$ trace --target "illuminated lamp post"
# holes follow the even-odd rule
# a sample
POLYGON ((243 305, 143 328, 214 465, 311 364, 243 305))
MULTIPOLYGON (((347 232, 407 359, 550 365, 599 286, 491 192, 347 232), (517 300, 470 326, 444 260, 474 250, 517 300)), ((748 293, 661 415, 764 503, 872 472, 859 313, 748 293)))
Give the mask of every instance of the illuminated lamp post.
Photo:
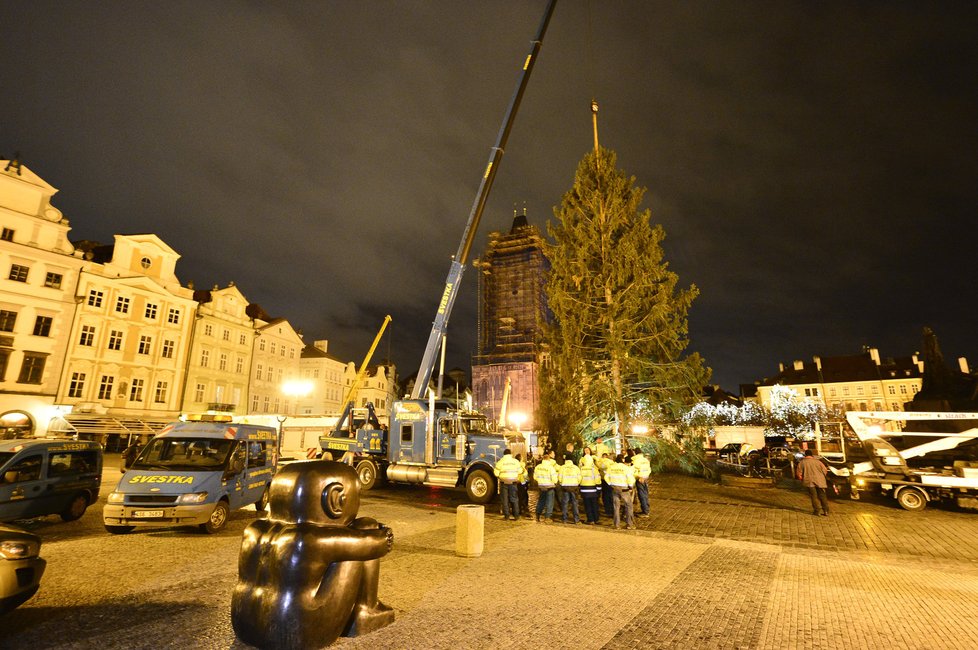
MULTIPOLYGON (((526 414, 521 412, 513 412, 508 415, 508 420, 510 425, 516 428, 517 432, 521 434, 521 426, 526 422, 527 418, 526 414)), ((529 456, 530 453, 530 449, 528 444, 526 451, 529 456)))
MULTIPOLYGON (((286 380, 281 387, 281 391, 287 398, 294 399, 292 411, 292 415, 296 415, 298 400, 308 395, 313 389, 313 384, 305 380, 286 380)), ((284 414, 275 417, 279 424, 278 439, 279 454, 280 453, 283 439, 283 425, 288 416, 289 407, 287 403, 284 414)))

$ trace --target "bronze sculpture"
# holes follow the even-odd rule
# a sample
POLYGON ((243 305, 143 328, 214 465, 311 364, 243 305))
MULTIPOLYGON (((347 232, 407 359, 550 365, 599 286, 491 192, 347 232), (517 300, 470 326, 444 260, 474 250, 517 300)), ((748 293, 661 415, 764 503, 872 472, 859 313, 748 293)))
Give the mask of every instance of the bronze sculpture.
POLYGON ((279 470, 271 483, 269 495, 269 518, 256 520, 244 532, 238 567, 238 581, 232 596, 231 615, 234 631, 241 640, 261 648, 291 649, 319 648, 333 643, 339 636, 358 636, 386 626, 394 620, 394 611, 378 600, 379 561, 393 546, 393 531, 371 518, 358 518, 360 483, 354 470, 345 464, 329 461, 309 461, 289 464, 279 470))

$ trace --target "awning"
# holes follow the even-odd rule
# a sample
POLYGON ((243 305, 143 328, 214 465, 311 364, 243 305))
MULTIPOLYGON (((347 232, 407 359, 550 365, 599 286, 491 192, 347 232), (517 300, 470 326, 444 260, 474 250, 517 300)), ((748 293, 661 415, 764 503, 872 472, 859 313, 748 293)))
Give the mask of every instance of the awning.
POLYGON ((116 434, 128 436, 133 435, 154 435, 168 425, 176 421, 176 417, 163 419, 147 418, 125 418, 106 415, 80 414, 70 414, 52 419, 48 429, 50 433, 73 435, 77 434, 86 435, 95 435, 116 434))

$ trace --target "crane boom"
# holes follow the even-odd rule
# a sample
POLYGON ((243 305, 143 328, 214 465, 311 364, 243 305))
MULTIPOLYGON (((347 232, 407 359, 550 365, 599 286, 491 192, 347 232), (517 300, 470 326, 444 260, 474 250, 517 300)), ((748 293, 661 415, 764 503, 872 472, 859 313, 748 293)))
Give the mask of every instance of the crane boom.
POLYGON ((518 109, 556 4, 556 0, 549 1, 535 38, 531 42, 531 49, 524 61, 517 83, 498 134, 496 143, 491 150, 489 161, 471 209, 459 248, 451 263, 445 286, 412 392, 411 399, 419 399, 424 395, 432 374, 439 345, 447 331, 448 322, 457 295, 467 259, 478 228, 479 223, 502 157, 518 109))

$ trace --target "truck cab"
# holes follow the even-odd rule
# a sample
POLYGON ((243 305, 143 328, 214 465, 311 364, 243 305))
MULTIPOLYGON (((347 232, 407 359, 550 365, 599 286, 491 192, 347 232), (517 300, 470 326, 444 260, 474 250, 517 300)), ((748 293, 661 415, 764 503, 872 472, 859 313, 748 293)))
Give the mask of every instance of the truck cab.
POLYGON ((278 453, 278 437, 275 428, 255 425, 198 421, 172 423, 149 441, 123 475, 115 491, 109 494, 103 513, 105 529, 112 534, 126 533, 138 527, 151 527, 196 525, 209 534, 217 532, 225 526, 230 511, 254 504, 256 510, 263 511, 267 505, 268 487, 276 468, 278 453))

